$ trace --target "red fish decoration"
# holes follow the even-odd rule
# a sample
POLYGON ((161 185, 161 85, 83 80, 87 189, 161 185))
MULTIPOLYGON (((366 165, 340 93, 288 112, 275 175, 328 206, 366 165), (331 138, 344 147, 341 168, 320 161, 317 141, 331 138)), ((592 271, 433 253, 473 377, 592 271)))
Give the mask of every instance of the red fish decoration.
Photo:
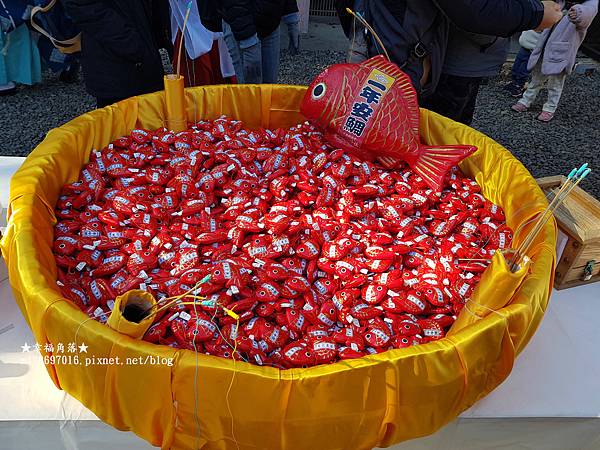
POLYGON ((444 178, 450 168, 475 151, 477 147, 466 145, 429 146, 421 144, 419 137, 419 110, 416 93, 408 76, 381 54, 358 64, 337 64, 329 67, 317 77, 310 86, 301 104, 301 111, 308 120, 323 129, 328 142, 370 160, 377 158, 388 167, 394 167, 400 159, 406 161, 415 173, 424 179, 428 186, 437 192, 441 190, 444 178))

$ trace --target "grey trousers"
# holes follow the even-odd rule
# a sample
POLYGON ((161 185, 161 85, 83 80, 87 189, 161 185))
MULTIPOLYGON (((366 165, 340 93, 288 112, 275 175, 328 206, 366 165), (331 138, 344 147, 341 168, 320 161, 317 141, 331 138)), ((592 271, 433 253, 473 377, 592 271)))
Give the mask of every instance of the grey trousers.
POLYGON ((536 64, 532 71, 532 79, 519 102, 529 108, 535 100, 546 81, 547 83, 548 97, 541 110, 553 113, 556 111, 563 89, 564 83, 566 78, 566 74, 562 73, 558 75, 545 75, 541 73, 540 64, 536 64))

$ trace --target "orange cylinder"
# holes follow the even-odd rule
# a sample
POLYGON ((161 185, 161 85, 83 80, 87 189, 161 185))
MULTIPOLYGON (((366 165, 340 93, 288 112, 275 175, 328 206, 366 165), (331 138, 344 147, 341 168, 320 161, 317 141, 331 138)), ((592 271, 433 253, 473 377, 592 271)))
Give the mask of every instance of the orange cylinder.
POLYGON ((170 130, 176 132, 181 132, 187 128, 186 109, 186 105, 184 89, 184 77, 176 74, 164 75, 164 85, 166 112, 166 127, 170 130))

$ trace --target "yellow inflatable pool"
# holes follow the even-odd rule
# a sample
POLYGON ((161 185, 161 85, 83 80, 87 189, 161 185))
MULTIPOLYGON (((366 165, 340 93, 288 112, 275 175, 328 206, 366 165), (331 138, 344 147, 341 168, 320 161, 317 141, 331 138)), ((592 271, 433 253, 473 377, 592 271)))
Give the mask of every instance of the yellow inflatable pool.
MULTIPOLYGON (((165 106, 162 92, 125 100, 113 106, 91 112, 49 132, 47 137, 30 155, 11 181, 8 227, 2 245, 15 297, 39 344, 76 342, 88 344, 87 355, 97 357, 140 358, 147 364, 85 365, 84 353, 79 364, 46 366, 56 386, 78 399, 104 421, 118 429, 132 431, 155 446, 178 449, 365 449, 385 446, 432 433, 498 386, 509 375, 515 358, 532 337, 546 310, 553 279, 556 233, 554 221, 547 223, 532 249, 530 271, 513 297, 505 298, 493 288, 501 274, 485 277, 486 296, 480 300, 479 316, 471 318, 470 324, 441 340, 422 345, 323 366, 282 371, 147 343, 124 336, 106 326, 90 319, 73 304, 62 297, 55 284, 57 271, 52 250, 55 205, 62 185, 76 180, 92 149, 99 149, 135 128, 157 129, 165 123, 165 106), (159 364, 171 358, 172 364, 159 364)), ((433 145, 467 143, 480 147, 476 153, 461 163, 462 169, 479 182, 486 197, 504 208, 509 226, 514 230, 548 205, 543 194, 528 171, 508 151, 483 134, 422 109, 422 142, 433 145)), ((267 85, 197 87, 186 91, 188 119, 215 118, 223 114, 243 121, 250 127, 287 127, 304 120, 298 111, 305 87, 267 85)))

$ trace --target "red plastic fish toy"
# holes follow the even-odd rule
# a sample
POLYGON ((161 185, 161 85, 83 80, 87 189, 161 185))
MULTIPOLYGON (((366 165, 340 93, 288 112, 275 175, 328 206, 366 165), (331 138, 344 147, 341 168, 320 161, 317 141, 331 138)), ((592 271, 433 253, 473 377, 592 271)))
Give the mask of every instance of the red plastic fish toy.
POLYGON ((419 110, 416 93, 408 76, 381 54, 358 64, 337 64, 329 67, 317 77, 309 87, 301 105, 301 111, 308 120, 324 130, 325 136, 330 143, 353 152, 364 158, 372 160, 379 157, 380 161, 388 167, 394 167, 399 159, 405 160, 416 174, 422 177, 430 187, 437 192, 441 190, 444 177, 450 168, 475 151, 477 147, 465 145, 427 146, 421 144, 419 137, 419 110))

